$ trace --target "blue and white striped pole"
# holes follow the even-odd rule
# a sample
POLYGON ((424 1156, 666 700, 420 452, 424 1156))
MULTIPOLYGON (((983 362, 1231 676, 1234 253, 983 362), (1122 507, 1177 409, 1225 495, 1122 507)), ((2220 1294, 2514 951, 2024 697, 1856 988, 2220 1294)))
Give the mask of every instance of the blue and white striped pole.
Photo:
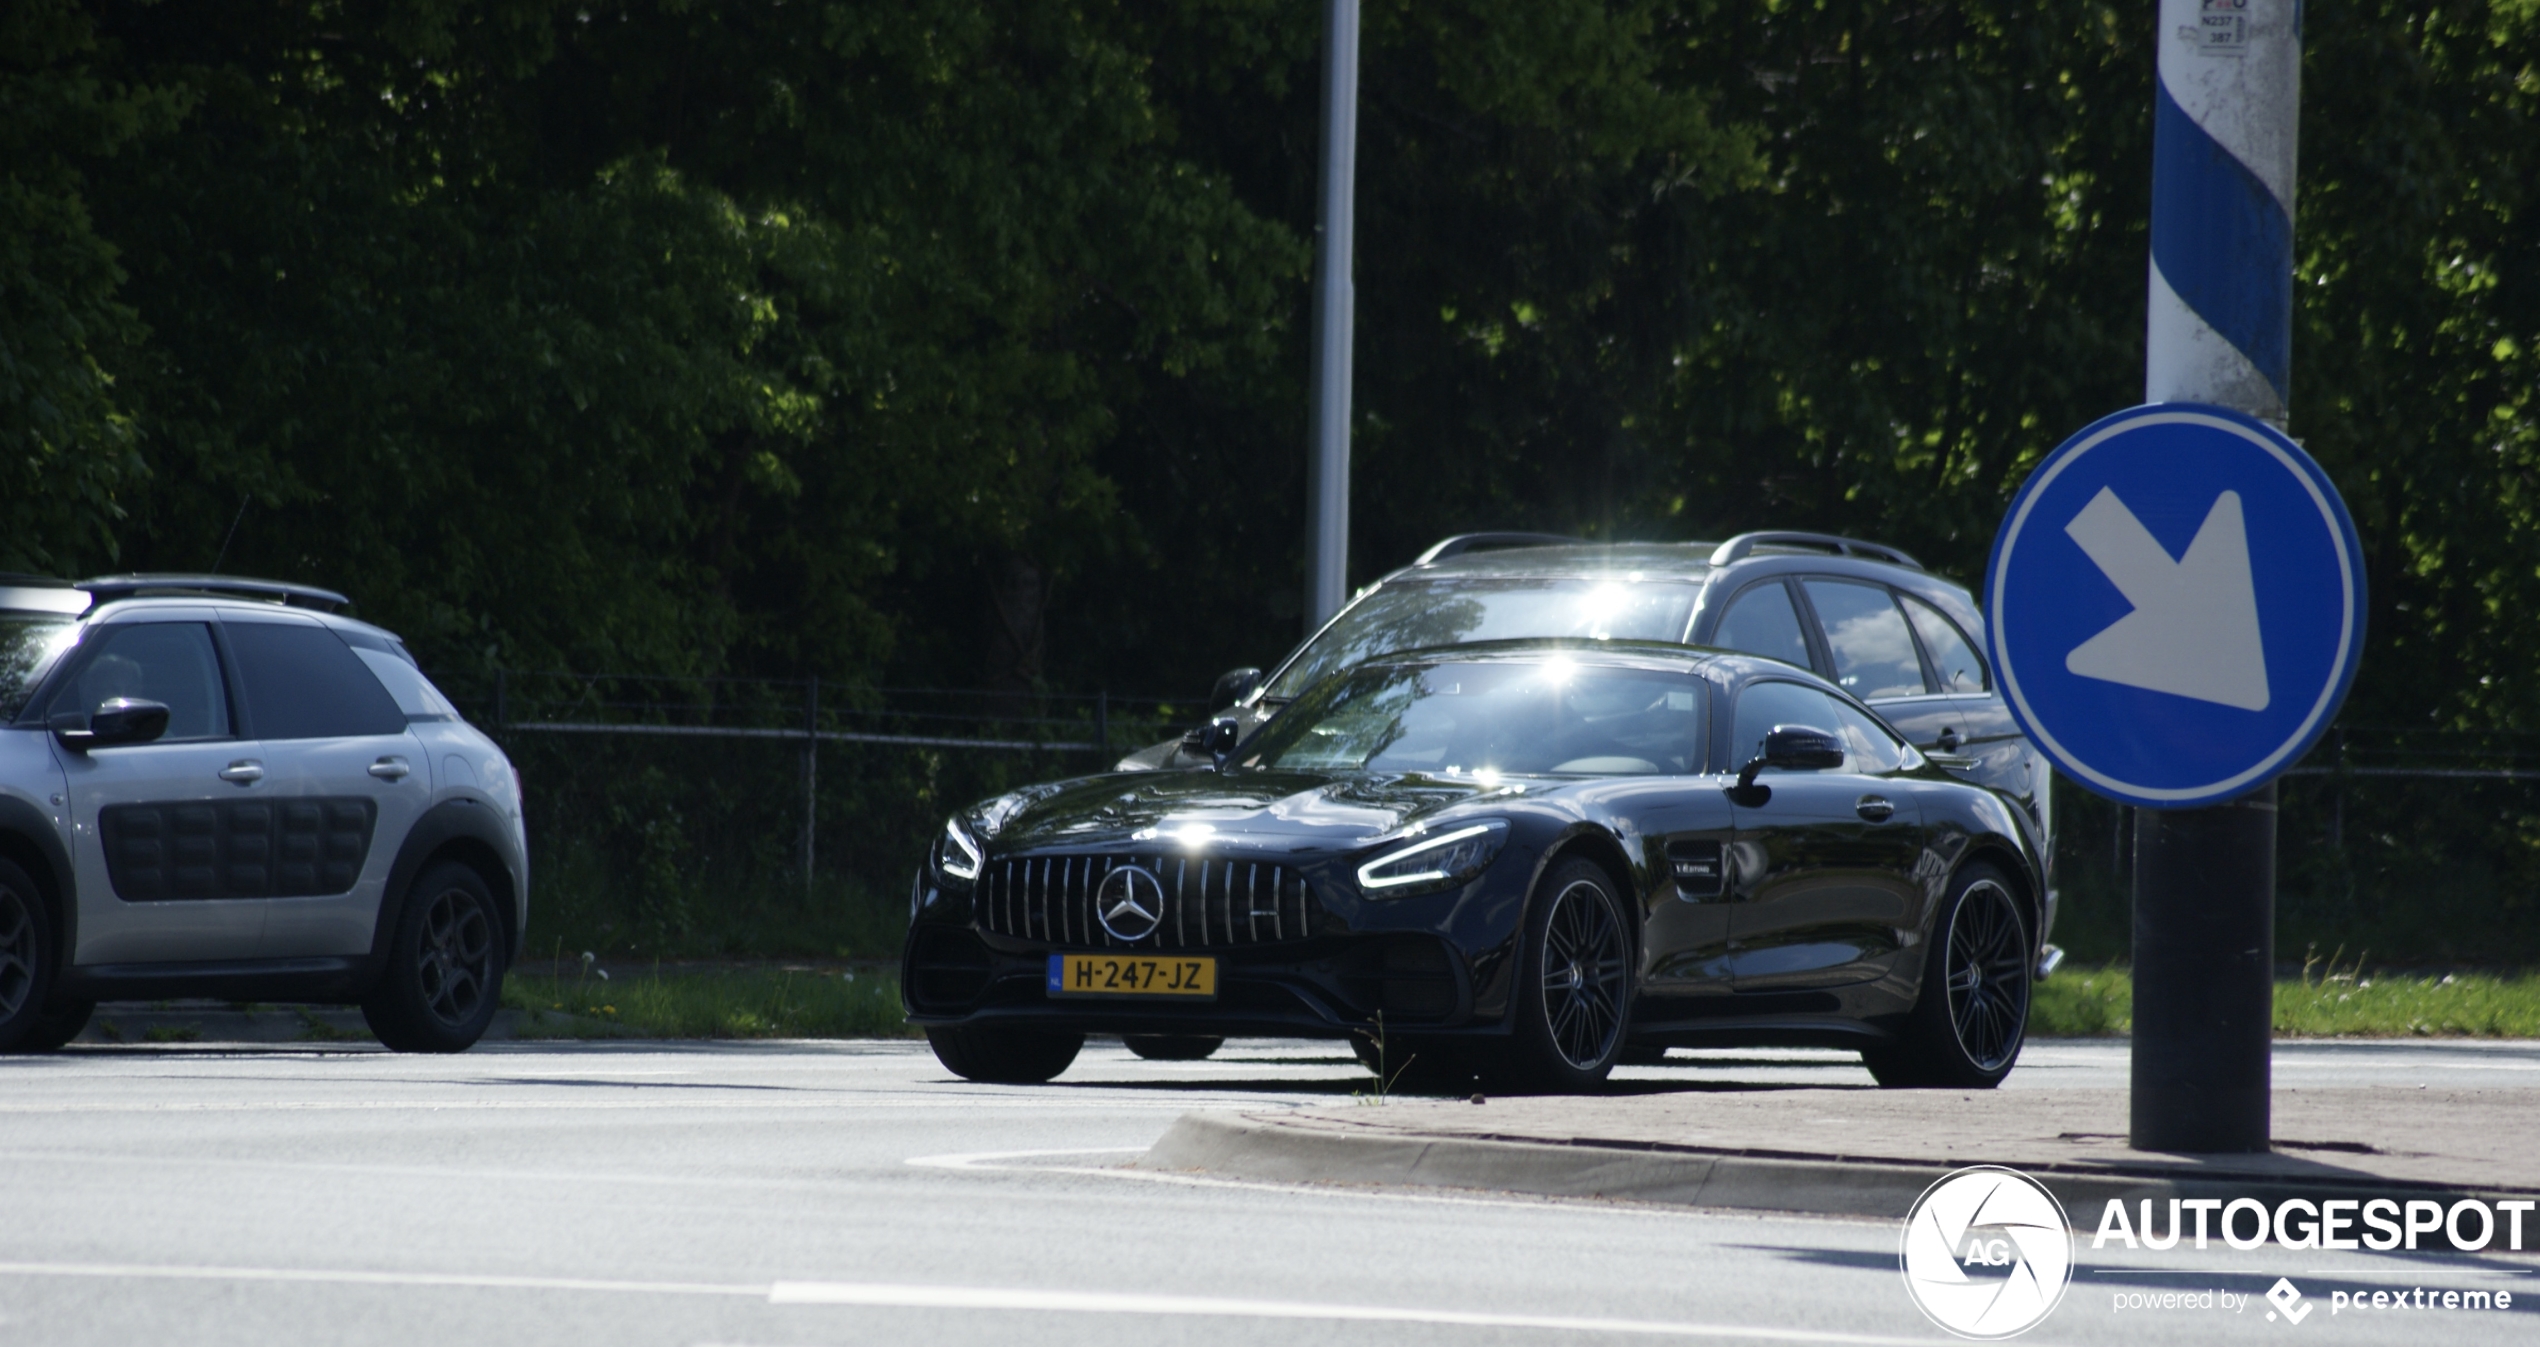
MULTIPOLYGON (((2302 0, 2160 0, 2146 371, 2146 401, 2207 403, 2240 410, 2284 429, 2289 406, 2294 204, 2302 0)), ((2147 1152, 2251 1153, 2270 1150, 2274 873, 2277 797, 2272 783, 2240 798, 2204 808, 2138 812, 2132 861, 2134 1024, 2131 1045, 2129 1144, 2147 1152)))
POLYGON ((2301 0, 2161 0, 2159 18, 2145 400, 2205 402, 2240 410, 2282 427, 2289 407, 2294 198, 2298 126, 2301 0))

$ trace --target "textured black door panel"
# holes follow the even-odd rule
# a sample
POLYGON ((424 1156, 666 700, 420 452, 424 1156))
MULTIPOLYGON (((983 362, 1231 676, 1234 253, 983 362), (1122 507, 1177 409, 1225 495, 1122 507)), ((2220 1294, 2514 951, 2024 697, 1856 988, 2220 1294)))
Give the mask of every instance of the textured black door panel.
POLYGON ((285 800, 121 805, 101 809, 99 819, 109 878, 118 897, 127 902, 315 896, 345 893, 358 881, 371 839, 376 803, 358 796, 285 800))

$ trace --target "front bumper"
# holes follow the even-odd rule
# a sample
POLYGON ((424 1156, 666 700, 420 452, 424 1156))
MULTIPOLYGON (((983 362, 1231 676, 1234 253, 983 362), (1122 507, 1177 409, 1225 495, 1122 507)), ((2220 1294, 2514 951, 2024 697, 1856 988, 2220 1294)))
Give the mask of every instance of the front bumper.
POLYGON ((922 1026, 1000 1022, 1115 1033, 1200 1033, 1239 1036, 1339 1037, 1384 1028, 1467 1029, 1473 1027, 1473 986, 1468 962, 1441 938, 1412 931, 1333 935, 1279 945, 1175 951, 1176 956, 1203 955, 1217 960, 1218 992, 1213 1000, 1052 998, 1045 988, 1049 954, 1071 952, 1116 954, 1135 951, 1024 941, 947 924, 915 929, 904 956, 903 989, 911 1022, 922 1026))

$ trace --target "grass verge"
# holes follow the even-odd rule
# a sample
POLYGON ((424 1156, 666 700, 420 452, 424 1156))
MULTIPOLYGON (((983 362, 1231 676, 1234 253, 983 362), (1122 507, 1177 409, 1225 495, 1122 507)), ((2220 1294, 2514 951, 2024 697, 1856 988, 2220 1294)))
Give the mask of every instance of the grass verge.
MULTIPOLYGON (((2274 1000, 2274 1030, 2281 1037, 2540 1037, 2540 974, 2453 973, 2413 975, 2339 967, 2333 962, 2307 968, 2301 977, 2278 980, 2274 1000)), ((2036 986, 2029 1032, 2042 1036, 2123 1036, 2131 1031, 2131 971, 2122 965, 2064 970, 2036 986)))
POLYGON ((513 974, 504 981, 503 1000, 509 1008, 539 1014, 523 1019, 522 1035, 579 1038, 638 1036, 674 1038, 836 1038, 907 1037, 916 1033, 904 1023, 896 975, 884 972, 837 973, 773 968, 700 971, 650 975, 630 972, 610 978, 513 974))

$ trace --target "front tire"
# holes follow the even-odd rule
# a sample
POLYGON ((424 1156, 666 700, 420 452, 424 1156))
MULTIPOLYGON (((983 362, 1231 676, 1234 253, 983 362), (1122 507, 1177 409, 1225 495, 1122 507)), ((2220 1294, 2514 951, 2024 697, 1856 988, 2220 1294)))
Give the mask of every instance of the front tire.
POLYGON ((1040 1084, 1055 1078, 1071 1065, 1085 1042, 1083 1033, 988 1026, 927 1027, 928 1042, 943 1066, 967 1081, 996 1084, 1040 1084))
POLYGON ((1171 1062, 1204 1060, 1220 1048, 1226 1040, 1220 1036, 1128 1034, 1121 1037, 1124 1045, 1140 1059, 1171 1062))
POLYGON ((32 879, 17 865, 0 860, 0 1051, 45 1051, 59 1045, 39 1042, 45 1018, 44 1005, 50 992, 59 956, 47 910, 32 879))
POLYGON ((94 1012, 97 1003, 90 1001, 77 1001, 58 1005, 44 1013, 18 1043, 14 1051, 29 1053, 53 1052, 68 1044, 86 1027, 94 1012))
POLYGON ((1542 880, 1530 912, 1516 992, 1516 1024, 1506 1055, 1492 1074, 1496 1087, 1511 1093, 1586 1093, 1598 1090, 1623 1050, 1633 985, 1632 948, 1623 908, 1604 869, 1586 860, 1569 860, 1554 867, 1542 880))
POLYGON ((2001 870, 1978 863, 1960 872, 1930 934, 1921 991, 1896 1043, 1863 1052, 1864 1063, 1882 1086, 1987 1089, 1997 1086, 2012 1070, 2024 1041, 2035 952, 2025 908, 2001 870))
POLYGON ((383 1044, 399 1052, 456 1053, 473 1046, 483 1035, 499 1006, 500 987, 507 963, 502 923, 487 885, 474 869, 451 860, 428 866, 410 886, 380 981, 361 1005, 365 1021, 383 1044))

